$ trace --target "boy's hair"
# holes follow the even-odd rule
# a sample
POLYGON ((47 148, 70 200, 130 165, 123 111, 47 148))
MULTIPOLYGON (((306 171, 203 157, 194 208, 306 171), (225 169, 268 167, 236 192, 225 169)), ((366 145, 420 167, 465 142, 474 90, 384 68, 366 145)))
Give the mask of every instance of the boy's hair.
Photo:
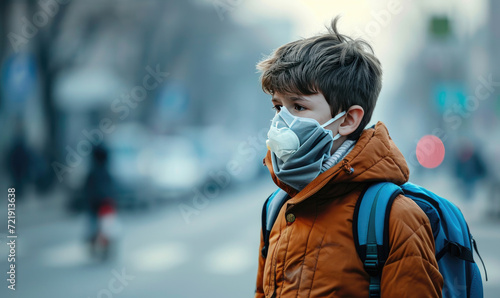
POLYGON ((321 92, 326 99, 330 107, 332 116, 341 111, 346 111, 351 105, 360 105, 364 110, 364 116, 358 128, 347 138, 352 139, 358 138, 361 133, 370 120, 382 85, 382 70, 379 60, 375 57, 371 46, 364 40, 351 38, 338 32, 337 28, 338 16, 332 20, 328 33, 288 43, 275 50, 270 56, 258 63, 257 69, 261 71, 261 80, 263 91, 271 95, 276 92, 309 95, 321 92))

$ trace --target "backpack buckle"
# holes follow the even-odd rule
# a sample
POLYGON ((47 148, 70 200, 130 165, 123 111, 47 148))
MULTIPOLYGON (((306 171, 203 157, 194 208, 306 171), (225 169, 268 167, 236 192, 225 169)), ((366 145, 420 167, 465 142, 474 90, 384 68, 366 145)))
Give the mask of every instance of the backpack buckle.
POLYGON ((367 273, 371 276, 375 276, 379 274, 379 263, 377 259, 366 259, 364 263, 364 268, 367 273))
POLYGON ((379 275, 381 266, 379 266, 378 253, 377 244, 375 243, 369 243, 368 245, 367 243, 366 257, 364 263, 364 268, 367 273, 371 276, 375 276, 379 275))

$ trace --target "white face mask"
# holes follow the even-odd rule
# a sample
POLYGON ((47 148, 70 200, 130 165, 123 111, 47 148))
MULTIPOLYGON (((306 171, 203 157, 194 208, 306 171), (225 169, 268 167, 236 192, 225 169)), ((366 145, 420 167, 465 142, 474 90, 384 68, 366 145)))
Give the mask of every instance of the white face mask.
POLYGON ((341 137, 339 133, 334 137, 332 131, 324 128, 346 114, 343 111, 322 125, 313 119, 293 116, 286 108, 282 107, 281 111, 273 118, 266 143, 267 147, 271 150, 271 158, 274 172, 278 179, 297 190, 301 190, 321 173, 321 168, 324 160, 330 157, 330 153, 334 141, 341 137))
MULTIPOLYGON (((282 107, 280 113, 277 113, 273 120, 272 125, 268 133, 268 139, 266 143, 268 149, 275 153, 278 158, 285 162, 300 148, 301 143, 296 133, 300 133, 301 130, 321 129, 332 135, 330 131, 324 128, 334 122, 346 114, 345 111, 338 114, 333 118, 321 125, 315 120, 310 118, 297 117, 293 115, 284 107, 282 107), (280 128, 277 128, 281 117, 281 121, 287 125, 280 128), (289 125, 283 117, 290 119, 293 119, 289 125)), ((342 136, 338 133, 330 141, 335 141, 342 136)))

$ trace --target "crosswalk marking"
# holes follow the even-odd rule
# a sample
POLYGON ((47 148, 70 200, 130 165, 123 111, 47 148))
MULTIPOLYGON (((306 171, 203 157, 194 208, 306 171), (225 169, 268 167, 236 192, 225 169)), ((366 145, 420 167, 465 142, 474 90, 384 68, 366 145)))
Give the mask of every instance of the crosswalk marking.
POLYGON ((85 250, 86 246, 82 243, 78 241, 71 241, 50 248, 45 250, 42 254, 41 260, 45 266, 52 267, 77 267, 89 263, 88 252, 85 250))
POLYGON ((166 243, 151 245, 134 251, 129 259, 135 269, 142 271, 147 271, 151 272, 162 271, 172 269, 188 260, 189 253, 188 248, 184 243, 178 242, 174 242, 170 243, 166 243))
POLYGON ((204 262, 206 270, 211 273, 222 274, 238 274, 244 272, 252 266, 253 262, 256 262, 254 250, 237 243, 233 244, 225 245, 214 250, 205 256, 205 262, 204 262))

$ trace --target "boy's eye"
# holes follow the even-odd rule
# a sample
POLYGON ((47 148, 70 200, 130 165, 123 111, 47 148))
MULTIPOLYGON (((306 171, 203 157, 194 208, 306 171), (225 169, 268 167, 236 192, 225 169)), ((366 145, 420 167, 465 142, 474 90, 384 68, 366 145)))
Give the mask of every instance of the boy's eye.
POLYGON ((275 105, 271 108, 274 110, 278 112, 279 112, 282 106, 280 105, 275 105))
POLYGON ((300 105, 296 104, 295 104, 294 108, 296 109, 294 110, 300 111, 304 111, 306 108, 300 105))

